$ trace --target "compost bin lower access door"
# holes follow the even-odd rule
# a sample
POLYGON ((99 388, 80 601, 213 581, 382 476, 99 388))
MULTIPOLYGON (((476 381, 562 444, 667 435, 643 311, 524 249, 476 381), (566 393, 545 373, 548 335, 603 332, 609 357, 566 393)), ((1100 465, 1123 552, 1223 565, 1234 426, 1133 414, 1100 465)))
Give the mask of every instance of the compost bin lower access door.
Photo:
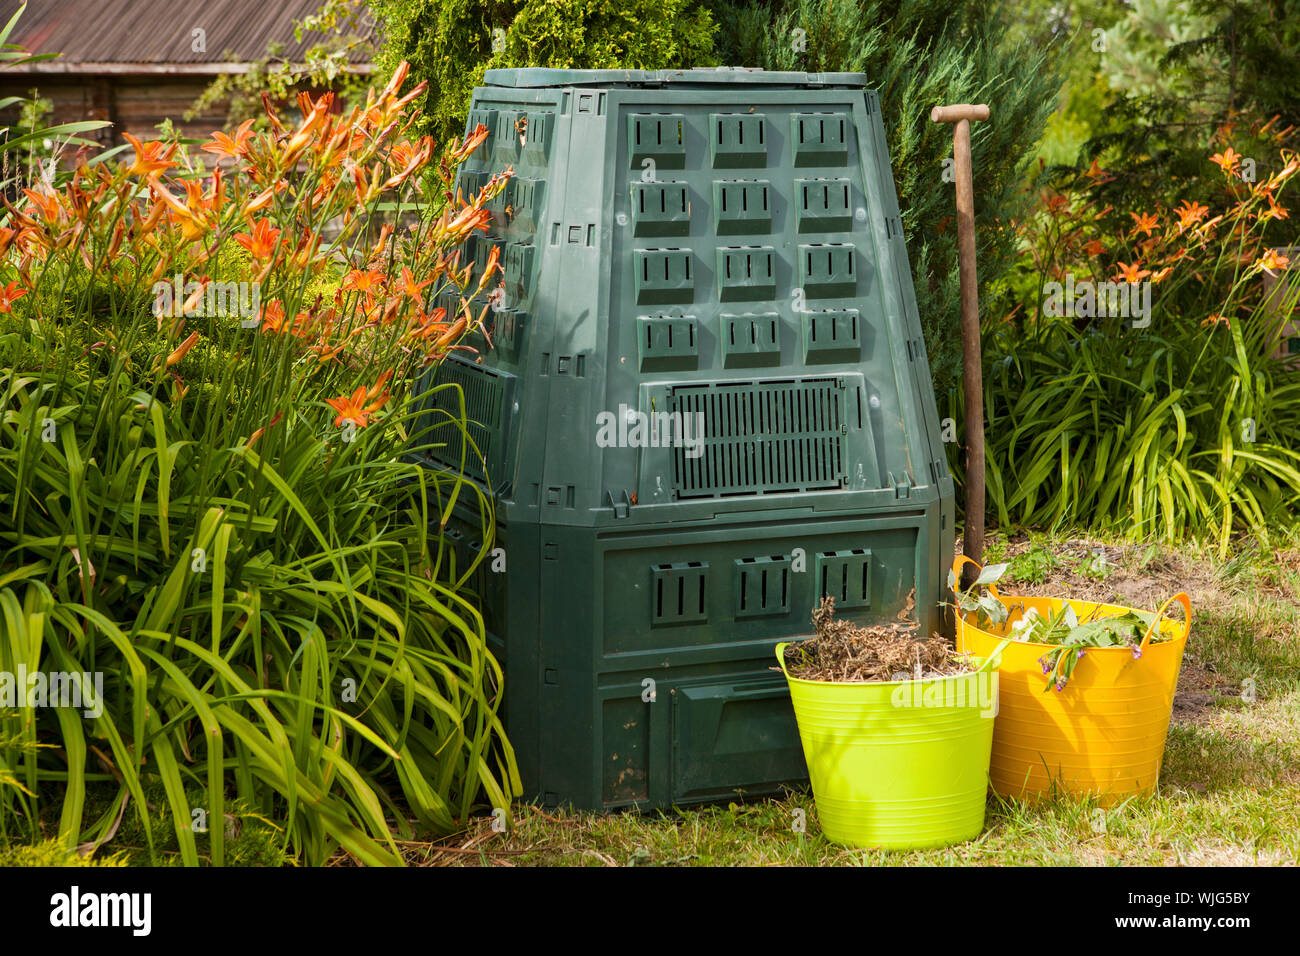
POLYGON ((769 793, 777 784, 802 782, 808 775, 796 726, 792 719, 788 689, 782 680, 677 687, 672 689, 673 798, 681 801, 726 796, 752 788, 769 793))

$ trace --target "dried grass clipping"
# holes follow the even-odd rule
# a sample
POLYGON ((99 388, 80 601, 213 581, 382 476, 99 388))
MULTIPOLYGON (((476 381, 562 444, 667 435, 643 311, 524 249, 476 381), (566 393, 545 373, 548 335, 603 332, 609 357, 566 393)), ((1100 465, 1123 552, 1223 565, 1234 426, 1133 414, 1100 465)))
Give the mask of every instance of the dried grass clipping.
POLYGON ((910 592, 896 622, 866 626, 834 618, 834 598, 825 595, 811 616, 815 637, 792 644, 785 651, 786 668, 792 677, 809 680, 844 682, 885 681, 954 675, 971 671, 968 659, 955 657, 953 649, 941 635, 933 634, 927 638, 919 638, 919 627, 911 618, 915 605, 914 592, 910 592))

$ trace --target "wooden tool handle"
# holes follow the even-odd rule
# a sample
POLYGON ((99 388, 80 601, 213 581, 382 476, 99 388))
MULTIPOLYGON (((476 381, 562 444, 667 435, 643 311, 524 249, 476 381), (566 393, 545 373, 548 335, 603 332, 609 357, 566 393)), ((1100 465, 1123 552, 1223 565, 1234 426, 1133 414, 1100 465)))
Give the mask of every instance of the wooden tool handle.
POLYGON ((933 122, 940 123, 954 123, 962 120, 975 121, 987 121, 990 115, 989 107, 985 104, 974 105, 968 104, 956 104, 947 106, 937 106, 933 108, 930 115, 933 122))

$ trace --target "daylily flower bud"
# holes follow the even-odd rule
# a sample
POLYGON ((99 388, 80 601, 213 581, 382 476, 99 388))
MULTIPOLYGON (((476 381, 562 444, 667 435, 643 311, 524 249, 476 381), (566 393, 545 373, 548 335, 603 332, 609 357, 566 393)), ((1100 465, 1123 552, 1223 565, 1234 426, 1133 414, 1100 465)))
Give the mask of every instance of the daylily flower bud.
POLYGON ((179 363, 198 341, 200 334, 196 331, 191 333, 189 337, 168 356, 165 362, 165 366, 169 367, 179 363))

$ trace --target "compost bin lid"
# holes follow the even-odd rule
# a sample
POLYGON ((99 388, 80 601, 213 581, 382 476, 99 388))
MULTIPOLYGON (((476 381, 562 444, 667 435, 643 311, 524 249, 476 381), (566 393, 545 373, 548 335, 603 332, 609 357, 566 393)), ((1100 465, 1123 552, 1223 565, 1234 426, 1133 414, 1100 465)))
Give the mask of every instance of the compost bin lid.
POLYGON ((610 69, 588 70, 539 68, 491 69, 486 71, 483 83, 488 86, 523 88, 557 87, 564 86, 639 87, 687 84, 701 86, 761 85, 792 87, 840 87, 865 88, 867 80, 866 74, 847 72, 814 73, 769 71, 737 67, 718 67, 681 70, 624 70, 610 69))

